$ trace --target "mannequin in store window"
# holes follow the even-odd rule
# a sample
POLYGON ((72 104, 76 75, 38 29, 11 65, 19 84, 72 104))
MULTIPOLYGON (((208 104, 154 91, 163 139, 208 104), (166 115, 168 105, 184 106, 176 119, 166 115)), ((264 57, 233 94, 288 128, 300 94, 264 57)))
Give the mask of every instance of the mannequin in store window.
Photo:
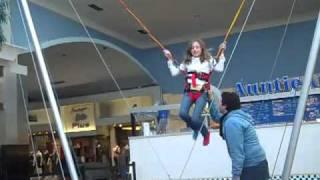
POLYGON ((37 174, 41 175, 43 172, 43 168, 42 170, 43 164, 43 156, 41 151, 39 150, 38 149, 35 155, 35 162, 36 160, 35 164, 36 174, 37 174))

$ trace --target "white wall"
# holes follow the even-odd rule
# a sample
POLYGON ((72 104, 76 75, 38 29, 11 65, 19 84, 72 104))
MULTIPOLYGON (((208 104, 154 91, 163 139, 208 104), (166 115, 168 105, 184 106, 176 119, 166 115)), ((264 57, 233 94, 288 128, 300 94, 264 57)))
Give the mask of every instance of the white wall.
MULTIPOLYGON (((0 144, 28 144, 27 127, 27 123, 26 114, 22 98, 21 88, 17 74, 11 72, 10 65, 12 64, 7 64, 4 68, 4 75, 1 79, 1 86, 2 90, 1 99, 3 103, 4 110, 0 112, 0 118, 1 122, 0 131, 0 144)), ((0 64, 2 63, 0 56, 0 64)), ((25 91, 26 94, 26 89, 22 89, 25 91)))
MULTIPOLYGON (((59 102, 62 105, 67 105, 79 103, 95 102, 99 103, 100 102, 106 102, 118 99, 122 99, 122 98, 121 94, 117 91, 114 92, 97 94, 93 95, 75 97, 63 99, 60 99, 59 102)), ((152 97, 152 101, 154 102, 158 101, 161 97, 161 93, 160 88, 159 86, 151 86, 153 87, 139 88, 141 89, 124 90, 123 93, 126 98, 134 97, 139 96, 148 96, 152 97)), ((31 109, 39 109, 43 107, 42 102, 33 102, 29 104, 31 109)))
MULTIPOLYGON (((167 173, 170 175, 170 178, 179 178, 184 165, 191 150, 194 141, 192 140, 191 133, 178 134, 162 136, 144 137, 130 137, 130 149, 131 161, 136 161, 136 167, 137 179, 142 180, 165 179, 169 179, 167 173)), ((226 149, 225 143, 220 137, 217 131, 213 131, 211 135, 211 141, 208 147, 202 146, 202 137, 198 138, 196 145, 182 177, 183 178, 231 177, 231 162, 226 149)), ((320 158, 317 157, 320 150, 320 144, 318 140, 320 136, 320 123, 309 123, 302 126, 299 143, 296 152, 295 160, 293 165, 292 174, 309 174, 320 173, 320 158)), ((265 149, 269 163, 270 175, 275 167, 275 175, 281 175, 284 163, 292 125, 286 128, 286 132, 277 165, 275 166, 275 162, 285 127, 284 125, 274 126, 276 125, 257 128, 257 133, 260 139, 262 145, 265 149)))
POLYGON ((4 37, 6 38, 6 42, 11 42, 12 35, 11 28, 10 15, 10 7, 8 7, 8 10, 7 8, 6 12, 8 16, 7 21, 6 23, 2 23, 1 25, 2 25, 4 37))

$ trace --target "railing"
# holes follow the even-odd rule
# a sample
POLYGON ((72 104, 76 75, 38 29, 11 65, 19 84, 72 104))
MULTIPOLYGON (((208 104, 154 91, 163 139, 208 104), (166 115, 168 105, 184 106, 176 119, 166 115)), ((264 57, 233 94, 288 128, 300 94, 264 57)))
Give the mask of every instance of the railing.
POLYGON ((130 163, 129 164, 129 168, 131 165, 132 169, 132 176, 131 178, 131 174, 129 174, 131 180, 136 180, 136 165, 134 161, 130 163))

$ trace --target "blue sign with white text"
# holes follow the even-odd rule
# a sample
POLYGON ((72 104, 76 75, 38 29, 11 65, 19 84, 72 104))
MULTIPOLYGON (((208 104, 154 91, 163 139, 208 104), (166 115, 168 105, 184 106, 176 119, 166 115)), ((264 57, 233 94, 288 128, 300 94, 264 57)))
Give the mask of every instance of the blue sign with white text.
MULTIPOLYGON (((284 98, 272 100, 259 101, 244 103, 242 103, 242 109, 246 112, 250 114, 254 119, 256 124, 280 123, 281 122, 292 122, 294 119, 297 107, 298 101, 298 97, 293 97, 289 98, 284 98)), ((307 100, 304 118, 305 121, 312 121, 320 118, 320 94, 315 95, 310 95, 307 100)))
MULTIPOLYGON (((300 90, 301 86, 302 86, 303 78, 301 77, 297 77, 289 78, 288 76, 284 76, 281 78, 277 78, 274 80, 267 81, 263 82, 250 83, 246 84, 242 82, 237 82, 235 88, 240 97, 247 96, 254 96, 258 95, 271 94, 283 92, 289 92, 293 90, 300 90)), ((319 88, 320 86, 320 74, 314 74, 311 83, 311 88, 319 88)))

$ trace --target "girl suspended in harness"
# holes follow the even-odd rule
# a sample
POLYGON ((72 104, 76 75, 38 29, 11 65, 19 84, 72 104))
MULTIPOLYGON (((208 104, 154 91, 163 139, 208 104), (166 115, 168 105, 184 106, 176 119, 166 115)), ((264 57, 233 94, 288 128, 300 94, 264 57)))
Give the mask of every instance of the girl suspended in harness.
POLYGON ((178 66, 175 65, 171 52, 168 50, 163 51, 165 56, 168 60, 168 66, 172 76, 176 76, 181 73, 185 75, 185 86, 181 104, 180 109, 179 115, 181 119, 185 121, 187 126, 193 130, 193 139, 196 140, 198 135, 199 130, 201 129, 201 133, 204 138, 203 143, 204 146, 208 145, 210 141, 210 134, 206 126, 202 125, 203 119, 204 118, 200 116, 205 106, 208 101, 208 92, 210 89, 210 77, 213 71, 222 72, 224 69, 224 65, 225 59, 223 51, 226 47, 226 42, 222 43, 219 47, 222 51, 219 57, 213 58, 207 49, 205 43, 201 40, 193 40, 189 45, 187 49, 186 56, 185 60, 178 66), (193 104, 195 104, 194 110, 191 117, 189 114, 190 109, 193 104))

